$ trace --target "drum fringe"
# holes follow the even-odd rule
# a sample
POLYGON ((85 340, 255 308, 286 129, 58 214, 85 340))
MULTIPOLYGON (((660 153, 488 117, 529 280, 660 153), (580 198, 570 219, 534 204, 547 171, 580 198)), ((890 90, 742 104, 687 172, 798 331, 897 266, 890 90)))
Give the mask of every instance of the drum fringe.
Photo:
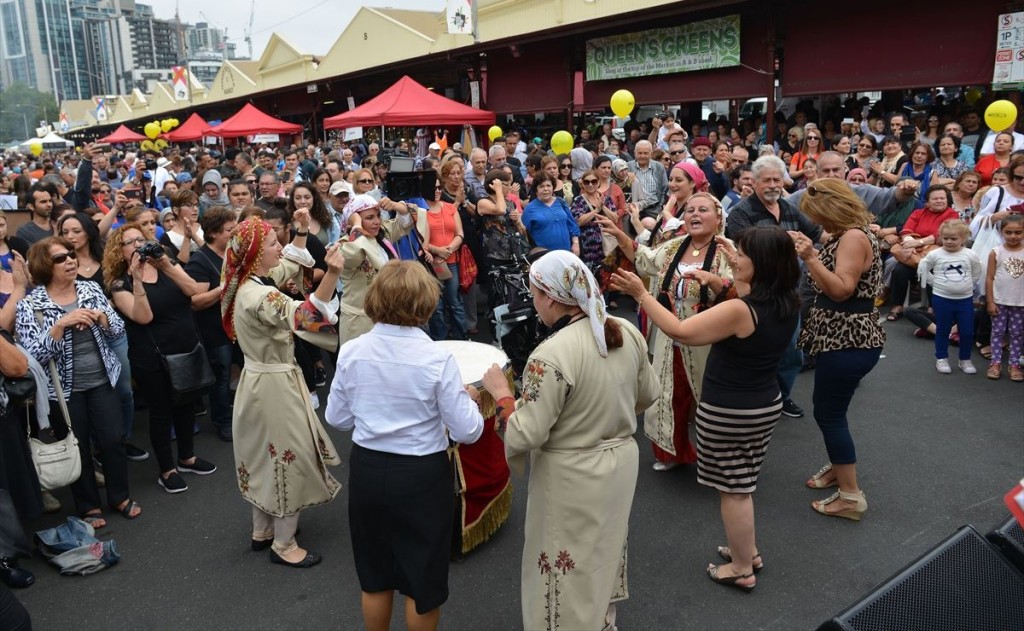
POLYGON ((500 494, 493 499, 473 524, 463 528, 462 537, 462 554, 467 553, 488 540, 504 523, 510 515, 512 503, 512 486, 509 481, 500 494))

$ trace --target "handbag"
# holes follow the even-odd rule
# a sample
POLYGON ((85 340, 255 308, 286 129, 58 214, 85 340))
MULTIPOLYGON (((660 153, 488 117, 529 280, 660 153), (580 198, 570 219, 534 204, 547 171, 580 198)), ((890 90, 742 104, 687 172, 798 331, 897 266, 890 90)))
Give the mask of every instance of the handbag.
POLYGON ((202 343, 197 339, 197 345, 188 353, 166 354, 161 351, 151 331, 146 329, 170 382, 172 402, 176 404, 184 404, 193 402, 208 393, 214 385, 216 378, 202 343))
POLYGON ((476 280, 478 273, 478 267, 474 257, 466 244, 463 244, 460 248, 458 258, 459 286, 462 293, 467 293, 476 280))
POLYGON ((437 279, 443 282, 451 279, 453 275, 447 263, 442 260, 439 263, 435 257, 432 267, 433 272, 437 279))
MULTIPOLYGON (((912 268, 916 269, 920 262, 929 252, 940 247, 938 244, 923 245, 916 248, 908 248, 902 245, 902 243, 897 243, 891 247, 890 252, 892 256, 905 265, 912 268)), ((919 235, 911 234, 915 238, 920 238, 919 235)))
POLYGON ((55 364, 52 359, 49 363, 50 374, 58 404, 67 427, 67 433, 64 438, 55 442, 48 443, 33 437, 29 434, 28 439, 30 451, 40 485, 42 490, 54 490, 68 486, 80 478, 82 464, 78 441, 72 430, 71 419, 63 393, 58 372, 55 364))

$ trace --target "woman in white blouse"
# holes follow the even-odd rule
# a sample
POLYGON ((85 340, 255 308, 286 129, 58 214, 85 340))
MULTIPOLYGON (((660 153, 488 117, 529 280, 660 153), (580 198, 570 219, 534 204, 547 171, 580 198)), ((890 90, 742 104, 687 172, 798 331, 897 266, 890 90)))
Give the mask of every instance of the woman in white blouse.
POLYGON ((419 262, 390 260, 379 272, 365 294, 364 309, 374 328, 341 347, 326 412, 326 422, 342 430, 354 430, 349 483, 349 519, 356 569, 362 592, 362 609, 367 630, 389 629, 395 589, 406 596, 405 612, 408 629, 436 629, 442 605, 448 598, 448 576, 454 509, 451 467, 447 453, 449 438, 460 443, 475 443, 481 435, 484 422, 476 403, 477 391, 464 385, 452 352, 435 343, 421 330, 432 314, 439 300, 440 286, 419 262), (381 405, 380 392, 388 393, 388 405, 381 405))

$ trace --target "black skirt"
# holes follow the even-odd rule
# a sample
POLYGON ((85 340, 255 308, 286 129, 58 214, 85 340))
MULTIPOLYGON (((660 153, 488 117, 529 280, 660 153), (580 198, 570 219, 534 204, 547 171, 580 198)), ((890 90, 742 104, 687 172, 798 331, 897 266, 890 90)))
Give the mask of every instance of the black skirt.
POLYGON ((370 593, 396 590, 415 601, 417 613, 422 615, 442 605, 448 599, 448 578, 453 522, 454 496, 451 466, 447 451, 424 456, 399 455, 367 449, 354 444, 350 455, 349 500, 349 520, 356 569, 362 591, 370 593))

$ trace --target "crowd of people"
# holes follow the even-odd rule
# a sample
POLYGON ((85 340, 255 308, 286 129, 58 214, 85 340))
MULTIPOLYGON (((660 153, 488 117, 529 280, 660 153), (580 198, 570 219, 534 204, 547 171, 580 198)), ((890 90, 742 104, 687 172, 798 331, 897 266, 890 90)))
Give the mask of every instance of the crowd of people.
MULTIPOLYGON (((238 491, 252 506, 252 550, 268 550, 271 562, 297 568, 315 566, 322 557, 296 543, 300 511, 335 499, 341 488, 328 469, 341 461, 317 413, 330 362, 337 365, 326 406, 326 423, 354 433, 350 463, 349 518, 367 628, 388 628, 394 589, 405 595, 408 628, 434 629, 446 598, 452 524, 448 439, 472 444, 482 433, 477 389, 464 387, 451 354, 430 341, 469 339, 496 325, 493 312, 506 297, 491 289, 491 270, 520 270, 528 275, 533 307, 547 334, 525 364, 518 401, 499 366, 485 376, 509 464, 516 470, 532 455, 522 578, 523 624, 540 629, 555 615, 566 628, 614 628, 616 602, 626 597, 627 526, 639 460, 634 435, 639 413, 659 472, 695 463, 697 482, 719 491, 726 542, 706 572, 715 582, 751 592, 765 563, 755 540, 753 493, 777 420, 806 414, 791 394, 799 372, 814 369, 813 409, 829 459, 805 484, 835 492, 810 506, 820 514, 859 521, 868 509, 847 412, 856 387, 877 363, 885 342, 884 321, 913 320, 917 337, 934 339, 935 369, 950 374, 949 344, 959 345, 958 370, 973 375, 975 350, 986 359, 988 379, 1008 378, 1024 382, 1024 134, 985 130, 976 109, 963 105, 911 117, 901 111, 825 120, 807 110, 776 120, 778 139, 768 143, 763 125, 712 118, 685 130, 670 111, 614 131, 610 123, 582 127, 569 154, 553 153, 543 139, 514 129, 484 149, 418 134, 421 145, 323 142, 287 147, 175 148, 144 154, 90 143, 68 153, 4 156, 0 194, 16 194, 31 218, 14 232, 0 211, 0 367, 10 379, 32 374, 48 416, 11 401, 0 388, 0 497, 24 520, 65 508, 36 478, 23 436, 77 437, 83 467, 68 510, 101 531, 112 513, 133 521, 144 513, 129 487, 128 462, 155 459, 158 486, 174 495, 219 467, 195 454, 196 417, 207 411, 216 437, 233 444, 238 491), (184 390, 169 358, 189 356, 208 362, 211 378, 199 390, 184 390), (387 175, 395 157, 413 157, 424 189, 403 195, 387 175), (132 441, 136 409, 148 408, 148 450, 132 441), (639 324, 611 315, 627 298, 638 306, 639 324), (392 401, 393 410, 381 417, 380 392, 419 393, 392 401)), ((0 572, 8 586, 25 587, 33 581, 0 531, 0 572)))

